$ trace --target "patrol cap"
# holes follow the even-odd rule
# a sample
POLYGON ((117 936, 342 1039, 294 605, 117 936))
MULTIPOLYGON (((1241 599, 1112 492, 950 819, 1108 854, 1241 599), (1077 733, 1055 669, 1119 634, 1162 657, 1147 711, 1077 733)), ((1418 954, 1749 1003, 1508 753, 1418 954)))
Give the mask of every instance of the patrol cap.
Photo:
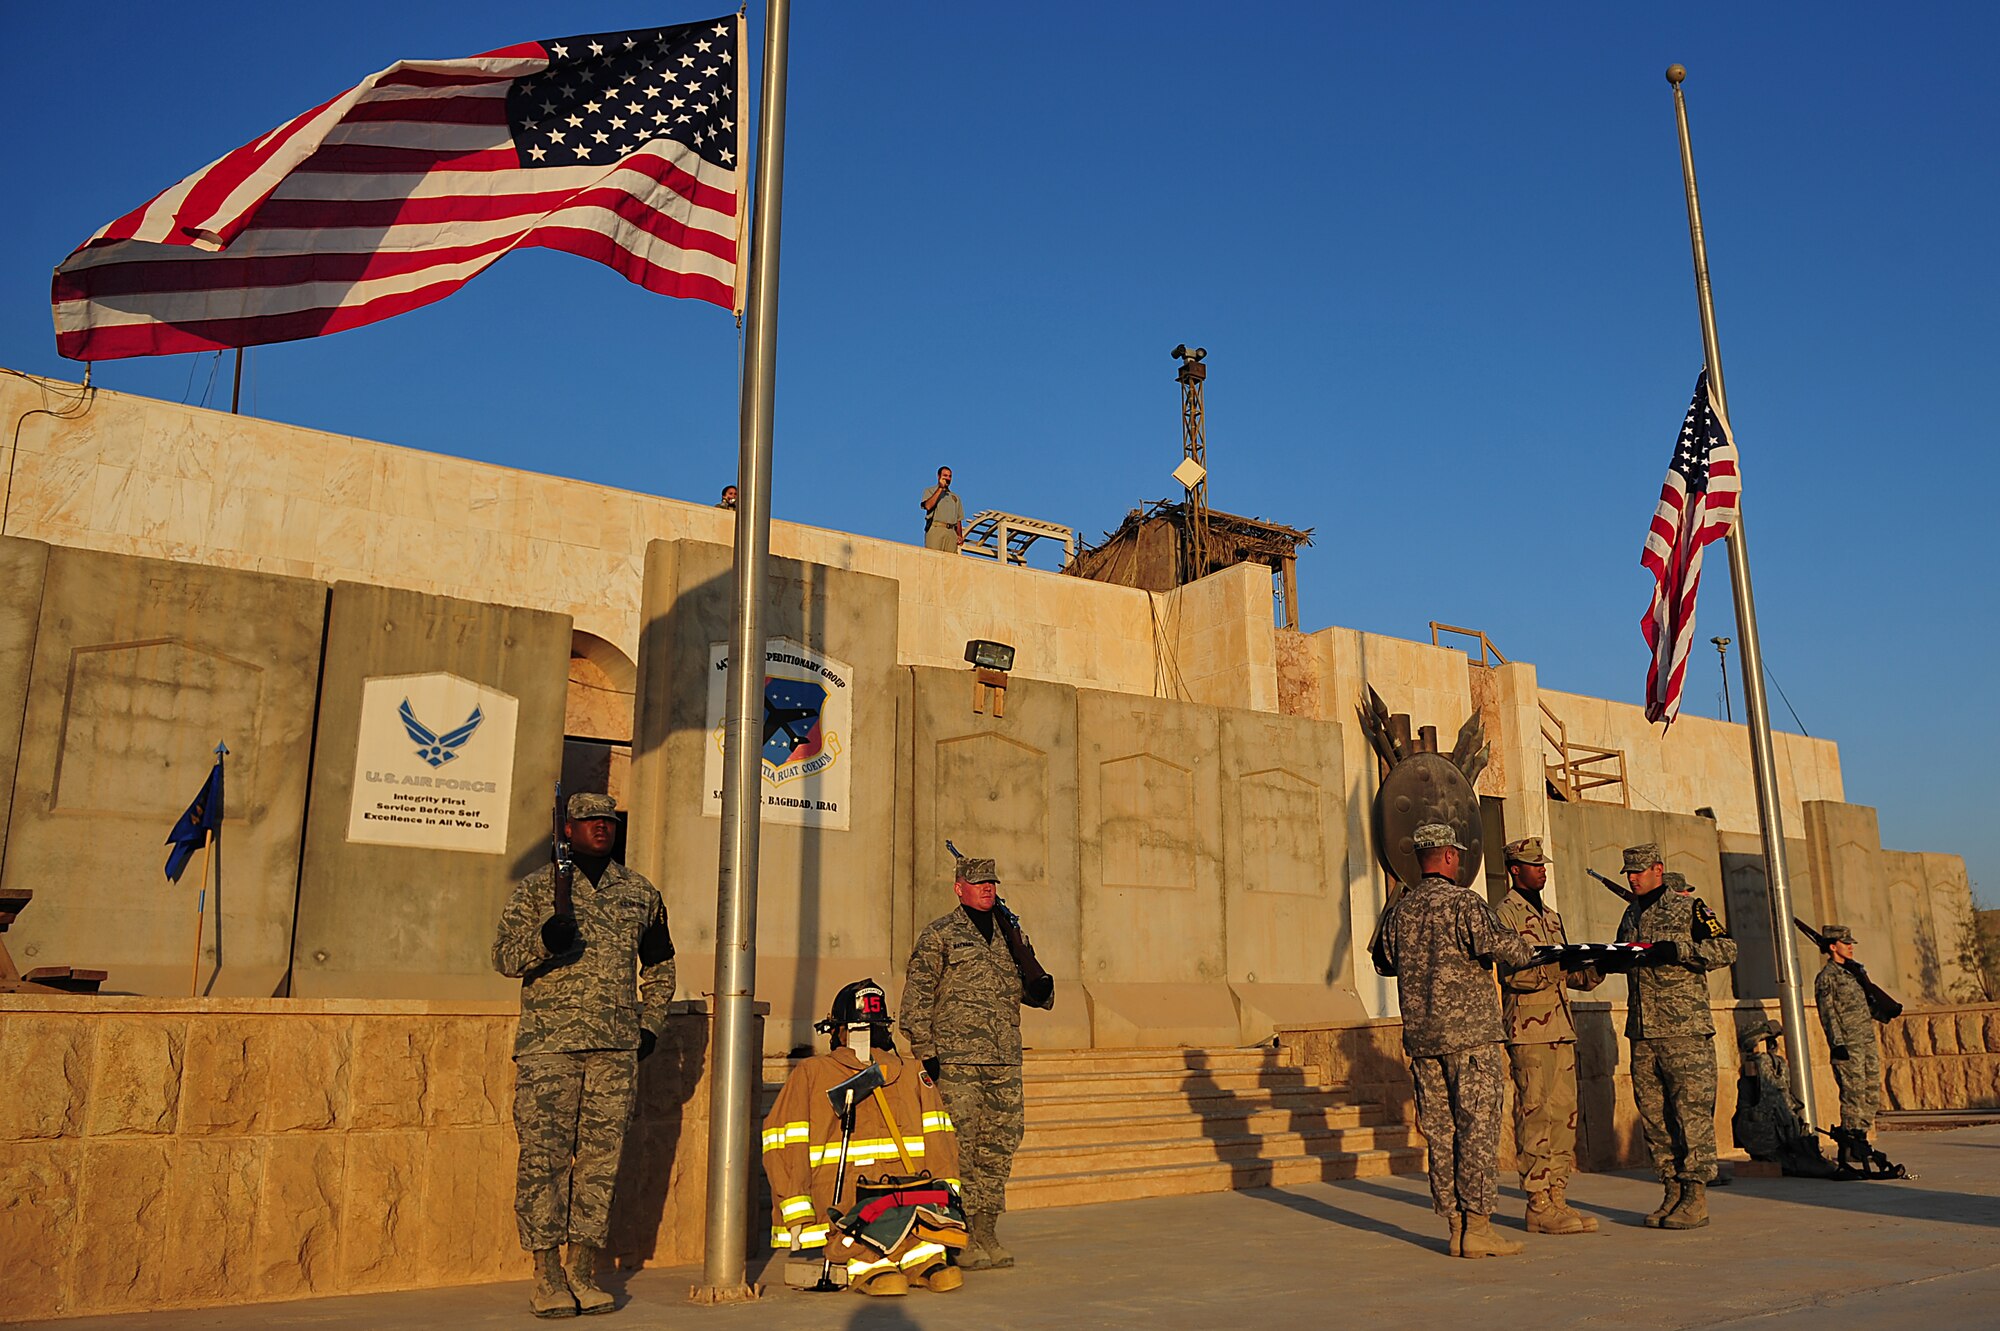
POLYGON ((1819 932, 1826 943, 1844 942, 1851 944, 1855 942, 1855 937, 1851 929, 1843 924, 1828 923, 1822 926, 1819 932))
POLYGON ((1678 893, 1687 893, 1693 890, 1684 875, 1676 871, 1667 871, 1663 876, 1663 884, 1668 890, 1678 893))
POLYGON ((815 1029, 825 1033, 842 1026, 872 1026, 887 1027, 892 1024, 886 993, 871 977, 845 985, 834 997, 828 1016, 815 1024, 815 1029))
POLYGON ((997 883, 999 879, 994 858, 966 857, 957 861, 956 876, 959 880, 969 883, 997 883))
POLYGON ((1739 1047, 1745 1050, 1750 1050, 1758 1043, 1765 1039, 1781 1035, 1783 1030, 1775 1021, 1765 1018, 1748 1024, 1739 1034, 1739 1047))
POLYGON ((1545 865, 1552 862, 1551 858, 1545 853, 1541 837, 1527 837, 1507 843, 1503 850, 1506 864, 1545 865))
POLYGON ((608 794, 580 792, 567 797, 567 818, 571 821, 581 821, 595 819, 614 819, 618 816, 615 802, 608 794))
POLYGON ((1623 871, 1627 873, 1644 872, 1655 864, 1664 863, 1657 843, 1643 843, 1623 849, 1623 871))
POLYGON ((1445 848, 1466 849, 1451 826, 1443 823, 1426 823, 1417 827, 1413 834, 1413 847, 1417 852, 1445 848))

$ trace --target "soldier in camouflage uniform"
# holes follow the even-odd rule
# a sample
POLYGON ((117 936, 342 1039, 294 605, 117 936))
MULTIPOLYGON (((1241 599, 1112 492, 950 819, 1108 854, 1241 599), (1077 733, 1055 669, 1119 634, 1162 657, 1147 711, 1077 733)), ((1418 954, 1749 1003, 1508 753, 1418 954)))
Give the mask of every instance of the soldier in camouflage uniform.
POLYGON ((616 805, 605 795, 580 793, 569 797, 564 833, 574 853, 571 915, 556 912, 554 865, 544 866, 517 884, 500 923, 493 954, 497 971, 522 980, 514 1114, 519 1144, 516 1209, 520 1242, 534 1256, 536 1283, 530 1306, 538 1317, 610 1312, 614 1300, 594 1282, 595 1269, 608 1238, 612 1190, 635 1097, 637 1062, 650 1053, 663 1032, 675 981, 673 949, 662 900, 651 882, 610 858, 616 831, 616 805), (560 1255, 565 1238, 570 1243, 567 1276, 560 1255))
POLYGON ((1705 1189, 1717 1174, 1714 1121, 1717 1076, 1707 972, 1735 962, 1737 945, 1698 895, 1669 890, 1658 846, 1648 843, 1624 850, 1624 871, 1634 895, 1619 925, 1617 941, 1654 944, 1653 953, 1631 973, 1626 1031, 1631 1047, 1633 1092, 1647 1146, 1665 1190, 1662 1205, 1644 1219, 1649 1228, 1690 1229, 1709 1224, 1705 1189))
POLYGON ((959 858, 953 887, 960 907, 928 924, 918 937, 908 963, 899 1017, 913 1052, 941 1091, 957 1132, 963 1197, 970 1239, 959 1259, 967 1270, 1012 1267, 1015 1259, 996 1237, 1014 1154, 1024 1134, 1024 1099, 1021 1069, 1020 1005, 1053 1008, 1053 981, 1029 993, 996 916, 998 877, 991 858, 959 858))
POLYGON ((1768 1018, 1752 1022, 1739 1033, 1740 1062, 1736 1109, 1730 1122, 1735 1143, 1755 1160, 1778 1163, 1786 1175, 1824 1178, 1834 1176, 1834 1166, 1826 1160, 1803 1116, 1802 1107, 1790 1092, 1788 1063, 1774 1045, 1783 1030, 1768 1018))
MULTIPOLYGON (((1590 990, 1602 982, 1602 975, 1588 969, 1565 971, 1554 965, 1517 969, 1499 967, 1506 1046, 1515 1090, 1514 1117, 1516 1151, 1523 1187, 1529 1198, 1525 1221, 1530 1232, 1556 1234, 1596 1232, 1598 1221, 1567 1206, 1566 1189, 1574 1171, 1578 1108, 1575 1025, 1565 989, 1590 990)), ((1560 916, 1542 900, 1550 862, 1539 837, 1509 842, 1504 851, 1511 890, 1496 910, 1501 922, 1532 948, 1567 944, 1560 916)))
POLYGON ((1531 960, 1531 947, 1503 924, 1483 898, 1456 882, 1463 847, 1450 825, 1430 822, 1412 834, 1422 879, 1403 892, 1385 914, 1376 951, 1377 970, 1397 978, 1403 1021, 1403 1045, 1412 1065, 1418 1121, 1427 1143, 1433 1208, 1448 1220, 1451 1255, 1469 1258, 1519 1254, 1524 1245, 1501 1237, 1490 1225, 1498 1200, 1498 1139, 1503 1100, 1502 1029, 1491 963, 1519 969, 1531 960))
POLYGON ((1881 1072, 1878 1036, 1865 992, 1858 980, 1841 965, 1855 957, 1855 941, 1851 929, 1841 924, 1826 924, 1820 932, 1825 941, 1826 960, 1814 983, 1816 1003, 1829 1048, 1835 1080, 1839 1090, 1841 1158, 1866 1159, 1869 1138, 1880 1103, 1881 1072))

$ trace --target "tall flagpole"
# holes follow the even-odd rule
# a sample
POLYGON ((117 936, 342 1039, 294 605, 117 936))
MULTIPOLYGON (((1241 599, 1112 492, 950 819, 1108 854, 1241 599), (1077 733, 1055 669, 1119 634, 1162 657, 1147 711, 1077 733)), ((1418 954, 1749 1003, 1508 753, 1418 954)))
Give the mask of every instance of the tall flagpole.
MULTIPOLYGON (((1772 932, 1780 968, 1780 999, 1791 1088, 1810 1124, 1818 1123, 1805 1021, 1801 970, 1793 925, 1794 908, 1786 856, 1780 799, 1745 535, 1742 494, 1727 540, 1748 726, 1772 918, 1772 932)), ((1683 66, 1674 63, 1665 73, 1673 91, 1709 390, 1727 428, 1729 420, 1682 82, 1687 74, 1683 66)))
POLYGON ((758 1297, 745 1278, 751 1199, 751 1096, 761 1064, 754 1017, 756 906, 759 861, 765 662, 763 596, 769 560, 771 469, 789 0, 770 0, 767 5, 741 404, 734 571, 734 604, 727 681, 717 927, 704 1282, 691 1293, 700 1302, 729 1302, 758 1297))

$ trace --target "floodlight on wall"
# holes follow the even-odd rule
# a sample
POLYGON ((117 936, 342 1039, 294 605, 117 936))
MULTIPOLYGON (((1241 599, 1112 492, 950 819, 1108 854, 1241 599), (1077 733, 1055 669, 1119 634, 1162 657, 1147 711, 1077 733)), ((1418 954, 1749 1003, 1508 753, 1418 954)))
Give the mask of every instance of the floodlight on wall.
POLYGON ((1207 474, 1206 469, 1192 457, 1186 457, 1172 472, 1173 478, 1185 488, 1191 491, 1204 480, 1207 474))
POLYGON ((1005 692, 1008 682, 1008 674, 1014 666, 1016 652, 1013 646, 990 640, 970 640, 966 646, 964 659, 975 666, 973 686, 973 710, 977 713, 983 712, 990 700, 995 717, 1004 717, 1005 692))
POLYGON ((1011 645, 989 640, 971 640, 966 645, 964 659, 977 667, 994 670, 1004 673, 1012 670, 1015 658, 1015 648, 1011 645))

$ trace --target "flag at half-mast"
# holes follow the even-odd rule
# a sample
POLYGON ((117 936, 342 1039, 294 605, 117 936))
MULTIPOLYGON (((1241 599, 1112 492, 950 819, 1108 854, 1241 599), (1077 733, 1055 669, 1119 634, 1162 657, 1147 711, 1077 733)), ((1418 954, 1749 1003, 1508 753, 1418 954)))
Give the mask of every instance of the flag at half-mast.
POLYGON ((462 59, 401 61, 237 149, 98 231, 56 269, 51 297, 59 353, 85 361, 242 347, 307 338, 376 322, 444 298, 513 249, 538 245, 598 260, 650 291, 736 308, 743 233, 738 93, 739 16, 678 25, 521 44, 462 59))
POLYGON ((1641 624, 1652 657, 1647 678, 1646 719, 1670 725, 1679 713, 1688 656, 1694 641, 1696 601, 1704 546, 1727 535, 1739 512, 1740 486, 1736 450, 1725 418, 1715 405, 1704 368, 1677 440, 1642 554, 1642 563, 1653 575, 1655 583, 1651 604, 1641 624))
POLYGON ((171 847, 164 869, 167 878, 178 884, 189 860, 221 826, 224 813, 224 767, 219 757, 199 792, 169 833, 164 844, 171 847))

